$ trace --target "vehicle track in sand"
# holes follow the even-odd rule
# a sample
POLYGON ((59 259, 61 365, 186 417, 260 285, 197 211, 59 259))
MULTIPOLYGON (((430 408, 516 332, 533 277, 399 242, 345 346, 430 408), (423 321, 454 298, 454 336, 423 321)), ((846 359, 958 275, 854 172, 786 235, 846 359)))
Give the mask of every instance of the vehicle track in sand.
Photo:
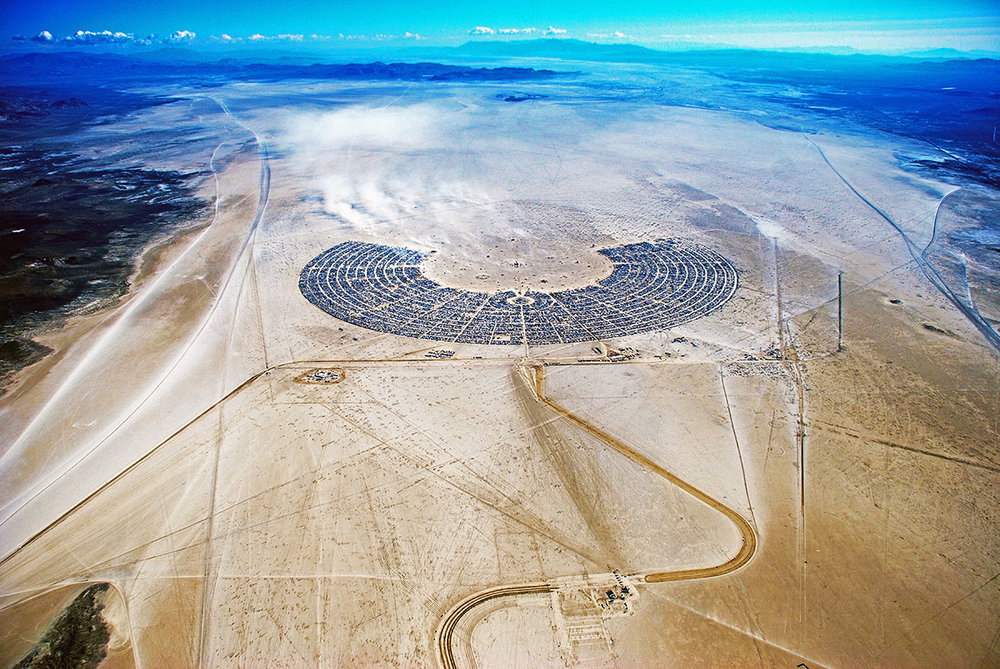
MULTIPOLYGON (((90 371, 108 347, 113 346, 126 335, 130 317, 156 299, 157 287, 170 281, 174 269, 185 257, 197 253, 200 241, 206 237, 220 217, 221 195, 217 188, 213 222, 193 240, 176 259, 120 310, 114 310, 105 319, 110 325, 58 388, 0 457, 0 465, 21 458, 36 436, 36 432, 60 406, 59 402, 76 388, 74 383, 90 371)), ((0 506, 0 528, 61 480, 67 474, 101 447, 131 420, 168 379, 207 328, 219 305, 218 299, 208 307, 200 321, 164 367, 112 421, 106 431, 56 469, 54 473, 36 483, 20 495, 0 506)), ((260 163, 257 201, 254 216, 233 255, 233 264, 220 279, 214 291, 221 295, 237 273, 239 259, 254 243, 270 194, 270 169, 267 145, 257 132, 240 121, 221 99, 204 97, 218 105, 231 121, 252 135, 257 145, 260 163)), ((227 140, 223 140, 213 153, 209 166, 218 185, 218 171, 215 164, 217 151, 227 140)))
MULTIPOLYGON (((816 148, 825 163, 850 191, 890 225, 899 235, 904 243, 909 254, 926 278, 947 300, 951 302, 982 335, 993 348, 1000 352, 1000 334, 986 321, 975 307, 962 301, 937 270, 927 259, 926 252, 930 244, 922 248, 912 241, 900 225, 884 211, 858 190, 831 162, 821 147, 808 136, 803 137, 816 148)), ((937 214, 936 212, 932 237, 932 243, 936 234, 937 214)))

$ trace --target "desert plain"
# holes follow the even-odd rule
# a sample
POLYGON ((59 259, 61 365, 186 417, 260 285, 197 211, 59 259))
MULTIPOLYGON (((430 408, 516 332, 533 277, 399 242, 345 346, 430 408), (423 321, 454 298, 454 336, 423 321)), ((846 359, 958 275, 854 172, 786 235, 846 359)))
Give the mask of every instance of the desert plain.
POLYGON ((997 191, 907 167, 907 161, 940 159, 933 145, 817 116, 797 126, 774 110, 668 103, 635 90, 703 90, 705 75, 632 68, 618 73, 620 87, 603 87, 601 72, 531 83, 231 82, 209 88, 173 83, 166 93, 183 101, 138 111, 84 132, 74 141, 113 153, 131 150, 123 139, 158 132, 161 149, 141 157, 154 168, 202 170, 199 195, 211 204, 202 217, 145 249, 123 299, 40 337, 55 352, 20 372, 0 403, 0 664, 12 665, 33 647, 55 616, 88 587, 100 583, 110 637, 105 667, 255 666, 535 666, 990 667, 1000 663, 1000 364, 987 332, 1000 318, 988 271, 949 252, 945 234, 997 214, 997 191), (607 281, 614 268, 603 250, 668 239, 712 250, 735 267, 739 283, 722 304, 679 324, 587 341, 468 342, 392 334, 333 317, 304 297, 299 277, 317 255, 347 241, 420 252, 419 275, 453 290, 487 294, 563 294, 607 281))

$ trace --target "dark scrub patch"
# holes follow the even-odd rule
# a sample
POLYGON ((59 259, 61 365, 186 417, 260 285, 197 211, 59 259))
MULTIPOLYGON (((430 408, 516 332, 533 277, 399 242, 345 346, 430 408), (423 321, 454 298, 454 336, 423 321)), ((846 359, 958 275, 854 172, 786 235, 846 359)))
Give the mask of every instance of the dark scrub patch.
POLYGON ((88 587, 60 614, 30 651, 15 665, 13 669, 27 669, 61 667, 71 667, 83 669, 96 668, 106 657, 110 631, 101 613, 104 608, 102 595, 109 589, 109 584, 103 583, 88 587))

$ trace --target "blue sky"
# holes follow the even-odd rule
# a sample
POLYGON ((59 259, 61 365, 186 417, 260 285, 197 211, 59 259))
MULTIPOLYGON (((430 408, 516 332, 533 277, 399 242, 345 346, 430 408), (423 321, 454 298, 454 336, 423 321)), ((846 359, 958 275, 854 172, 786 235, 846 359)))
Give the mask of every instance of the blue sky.
POLYGON ((410 41, 426 44, 456 44, 471 39, 502 39, 549 36, 658 45, 698 43, 764 47, 847 46, 875 52, 941 47, 1000 50, 1000 2, 994 0, 775 0, 753 3, 742 0, 632 0, 614 3, 591 0, 511 0, 505 3, 478 0, 448 3, 419 0, 161 0, 0 0, 0 40, 23 35, 25 44, 41 44, 47 30, 53 43, 76 34, 69 44, 133 44, 155 33, 154 44, 167 40, 209 45, 285 42, 337 44, 349 42, 410 41))

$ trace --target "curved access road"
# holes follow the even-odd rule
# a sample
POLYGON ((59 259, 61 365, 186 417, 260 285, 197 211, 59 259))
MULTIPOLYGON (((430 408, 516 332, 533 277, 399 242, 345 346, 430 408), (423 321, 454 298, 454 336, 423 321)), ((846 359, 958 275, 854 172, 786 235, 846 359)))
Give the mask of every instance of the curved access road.
POLYGON ((494 588, 477 593, 459 602, 446 616, 436 632, 435 639, 440 665, 449 669, 458 667, 454 656, 453 639, 454 632, 461 618, 470 611, 483 603, 500 598, 534 594, 545 594, 550 592, 555 588, 545 583, 535 583, 510 586, 503 586, 494 588))
POLYGON ((736 526, 741 535, 742 543, 740 550, 729 560, 719 565, 708 567, 674 571, 645 573, 643 577, 646 583, 654 583, 705 578, 727 574, 740 568, 750 560, 756 551, 757 543, 756 532, 746 519, 736 511, 665 469, 612 435, 582 418, 570 412, 546 396, 544 385, 544 366, 534 366, 521 369, 526 375, 531 389, 536 399, 557 414, 593 435, 621 454, 663 478, 698 500, 722 514, 736 526))
MULTIPOLYGON (((580 427, 632 461, 655 473, 693 497, 721 513, 736 526, 742 537, 741 549, 730 559, 718 565, 699 568, 638 574, 647 584, 707 578, 729 574, 744 566, 755 554, 758 542, 756 532, 746 519, 734 510, 663 468, 625 443, 584 419, 572 413, 546 396, 544 382, 544 365, 520 365, 519 370, 535 399, 561 417, 580 427)), ((446 614, 435 635, 438 659, 443 669, 457 669, 453 645, 454 632, 462 617, 481 604, 500 598, 552 592, 555 588, 545 582, 492 588, 475 594, 461 601, 446 614)))

